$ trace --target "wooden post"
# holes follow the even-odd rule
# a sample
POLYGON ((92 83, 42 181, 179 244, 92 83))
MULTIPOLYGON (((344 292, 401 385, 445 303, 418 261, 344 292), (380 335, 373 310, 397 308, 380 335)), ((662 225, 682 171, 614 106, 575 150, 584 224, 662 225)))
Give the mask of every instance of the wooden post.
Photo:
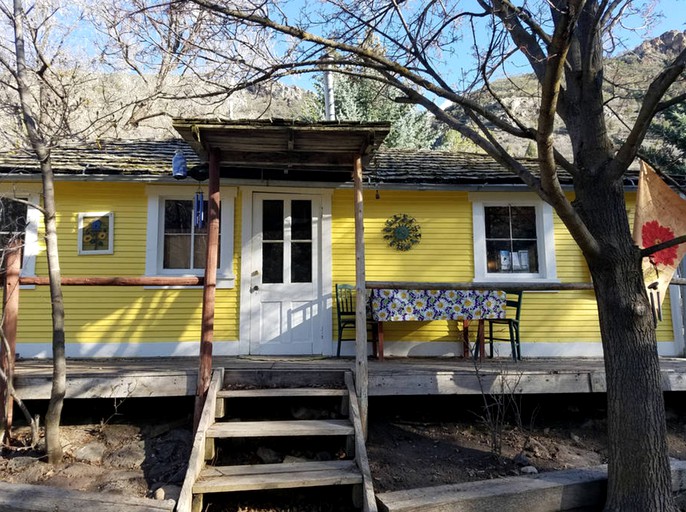
POLYGON ((208 225, 206 262, 204 277, 201 335, 198 373, 194 415, 194 431, 198 425, 211 379, 212 363, 212 347, 214 327, 215 300, 216 288, 216 276, 219 245, 220 203, 219 166, 220 156, 218 150, 211 150, 209 158, 208 225))
POLYGON ((360 409, 360 415, 363 433, 366 441, 367 435, 368 403, 368 373, 367 350, 367 317, 366 306, 367 302, 366 291, 364 225, 362 166, 361 155, 357 155, 354 162, 353 178, 354 188, 355 232, 356 294, 356 357, 355 374, 356 392, 360 409))
MULTIPOLYGON (((15 238, 5 250, 5 266, 6 270, 3 291, 3 311, 2 328, 8 343, 9 347, 2 343, 0 349, 0 362, 3 371, 10 383, 13 379, 16 354, 16 340, 19 306, 19 280, 21 269, 21 252, 19 240, 15 238)), ((2 409, 0 413, 0 421, 4 426, 6 440, 10 437, 13 419, 13 399, 10 395, 8 386, 0 379, 0 395, 2 399, 2 409)))

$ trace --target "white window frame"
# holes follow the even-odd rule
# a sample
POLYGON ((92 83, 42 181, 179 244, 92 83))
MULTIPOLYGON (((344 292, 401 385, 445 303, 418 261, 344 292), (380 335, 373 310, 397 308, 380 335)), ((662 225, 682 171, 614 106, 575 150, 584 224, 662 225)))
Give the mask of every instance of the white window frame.
MULTIPOLYGON (((40 196, 41 186, 38 184, 12 184, 8 186, 0 188, 0 195, 10 198, 16 198, 24 200, 30 203, 27 207, 27 222, 24 237, 23 257, 21 275, 23 277, 35 277, 36 258, 39 251, 38 234, 38 227, 43 218, 40 206, 40 196)), ((35 285, 22 285, 21 289, 34 289, 35 285)))
MULTIPOLYGON (((204 276, 204 269, 163 269, 164 219, 164 200, 192 200, 194 195, 197 190, 197 186, 173 186, 146 186, 146 192, 148 196, 147 215, 146 260, 146 276, 204 276)), ((222 188, 220 193, 221 207, 220 259, 217 271, 217 288, 233 288, 235 284, 235 276, 233 272, 234 218, 234 208, 236 193, 235 188, 222 188)))
POLYGON ((473 215, 474 263, 474 282, 496 282, 529 281, 557 283, 555 245, 553 211, 552 207, 532 193, 523 193, 494 192, 490 193, 469 193, 469 199, 472 203, 473 215), (539 268, 537 273, 502 273, 488 272, 487 261, 485 219, 485 207, 492 206, 530 206, 535 208, 537 239, 538 262, 539 268))
POLYGON ((113 245, 114 241, 114 213, 110 211, 111 212, 83 212, 78 214, 78 232, 77 247, 79 255, 109 255, 114 253, 113 245), (83 230, 84 218, 89 218, 92 217, 109 217, 108 242, 108 249, 104 250, 87 250, 83 249, 83 230))

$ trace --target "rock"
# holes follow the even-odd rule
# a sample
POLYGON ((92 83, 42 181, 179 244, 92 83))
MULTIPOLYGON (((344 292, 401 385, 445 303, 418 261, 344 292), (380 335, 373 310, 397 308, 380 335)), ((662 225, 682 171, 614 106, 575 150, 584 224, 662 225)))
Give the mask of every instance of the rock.
POLYGON ((268 464, 280 463, 282 460, 282 456, 277 452, 269 448, 265 447, 259 447, 256 452, 256 454, 260 459, 263 463, 268 464))
POLYGON ((531 464, 529 458, 523 453, 525 452, 521 452, 515 456, 513 460, 514 464, 518 466, 528 466, 531 464))
POLYGON ((531 453, 536 457, 540 459, 550 459, 550 453, 547 448, 534 438, 530 437, 525 441, 524 450, 531 453))
POLYGON ((573 433, 570 433, 570 438, 574 443, 581 444, 582 440, 579 436, 573 433))
POLYGON ((80 447, 75 451, 74 456, 77 460, 94 464, 101 464, 106 451, 106 447, 104 443, 99 442, 95 442, 92 442, 80 447))
POLYGON ((538 470, 533 466, 524 466, 519 469, 520 474, 529 475, 534 474, 538 474, 538 470))
POLYGON ((137 468, 141 466, 145 460, 146 456, 145 445, 144 441, 138 441, 124 446, 120 449, 112 452, 106 457, 107 462, 115 467, 128 468, 137 468))
POLYGON ((308 462, 308 459, 288 455, 283 459, 283 463, 299 463, 308 462))
POLYGON ((176 485, 167 484, 162 486, 155 490, 154 495, 154 499, 159 500, 172 500, 177 503, 181 491, 181 487, 176 485))

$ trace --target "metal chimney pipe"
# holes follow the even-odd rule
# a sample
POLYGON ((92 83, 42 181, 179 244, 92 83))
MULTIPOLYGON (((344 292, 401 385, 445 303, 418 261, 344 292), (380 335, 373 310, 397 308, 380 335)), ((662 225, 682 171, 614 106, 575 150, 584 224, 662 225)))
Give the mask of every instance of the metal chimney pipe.
MULTIPOLYGON (((325 119, 328 121, 336 121, 335 107, 334 82, 333 74, 328 64, 324 65, 324 92, 325 114, 325 119)), ((324 58, 324 60, 329 61, 333 59, 327 54, 324 58)))

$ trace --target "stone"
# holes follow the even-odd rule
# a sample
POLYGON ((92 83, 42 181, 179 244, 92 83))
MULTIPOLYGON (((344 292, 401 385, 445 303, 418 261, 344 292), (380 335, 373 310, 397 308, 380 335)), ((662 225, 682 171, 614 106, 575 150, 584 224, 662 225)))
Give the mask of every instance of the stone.
POLYGON ((519 469, 520 474, 527 475, 538 474, 538 470, 533 466, 524 466, 519 469))
POLYGON ((283 463, 299 463, 308 462, 308 459, 288 455, 283 459, 283 463))
POLYGON ((38 462, 36 458, 30 457, 15 457, 10 459, 7 466, 10 471, 18 471, 31 466, 38 462))
POLYGON ((78 448, 74 453, 75 459, 93 464, 100 464, 102 461, 107 448, 104 443, 99 442, 92 442, 78 448))
POLYGON ((256 451, 256 455, 261 459, 263 463, 268 464, 280 463, 282 460, 282 456, 276 451, 266 447, 259 447, 256 451))
POLYGON ((515 456, 513 460, 514 464, 518 466, 528 466, 531 464, 529 458, 522 452, 521 452, 515 456))
POLYGON ((540 459, 550 459, 550 453, 546 447, 534 438, 531 437, 526 440, 524 447, 524 450, 531 453, 536 457, 540 459))
POLYGON ((118 450, 111 452, 106 458, 109 463, 114 466, 124 468, 137 468, 142 465, 146 458, 145 445, 144 441, 138 441, 124 446, 118 450))
POLYGON ((154 495, 154 499, 159 500, 173 500, 174 502, 178 502, 181 490, 180 486, 170 484, 166 484, 161 486, 155 490, 154 495))
POLYGON ((582 441, 580 437, 577 435, 573 433, 570 433, 570 438, 574 443, 581 444, 582 441))

